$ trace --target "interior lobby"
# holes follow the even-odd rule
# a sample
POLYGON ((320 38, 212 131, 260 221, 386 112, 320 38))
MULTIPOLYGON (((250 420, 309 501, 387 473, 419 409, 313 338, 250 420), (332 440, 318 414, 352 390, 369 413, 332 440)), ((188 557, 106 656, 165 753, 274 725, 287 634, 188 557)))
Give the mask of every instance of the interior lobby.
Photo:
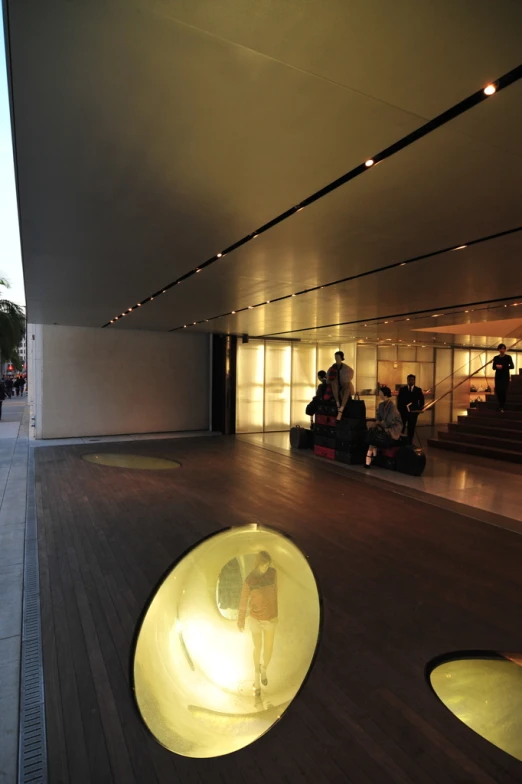
POLYGON ((27 306, 27 399, 6 400, 0 431, 0 651, 0 784, 183 783, 318 784, 515 784, 522 781, 522 493, 522 157, 522 6, 513 0, 395 0, 90 0, 86 2, 2 0, 19 220, 27 306), (333 378, 336 351, 353 374, 351 403, 362 411, 365 440, 381 415, 384 387, 395 404, 412 374, 423 399, 412 443, 399 442, 426 465, 416 473, 366 459, 343 459, 318 426, 338 433, 344 417, 306 414, 322 369, 333 378), (504 401, 500 393, 499 345, 511 360, 504 401), (292 447, 296 427, 307 433, 311 449, 292 447))

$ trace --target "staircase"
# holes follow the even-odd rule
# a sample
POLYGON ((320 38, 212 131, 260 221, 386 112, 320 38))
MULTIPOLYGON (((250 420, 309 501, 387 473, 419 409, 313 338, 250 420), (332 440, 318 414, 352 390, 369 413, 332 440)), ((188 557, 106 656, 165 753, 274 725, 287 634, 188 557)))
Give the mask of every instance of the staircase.
POLYGON ((518 376, 512 376, 504 413, 497 412, 498 403, 494 394, 486 394, 486 402, 477 403, 477 408, 469 408, 466 416, 459 416, 457 423, 448 424, 448 432, 438 432, 438 438, 428 439, 428 445, 435 448, 518 463, 522 463, 522 370, 518 376))

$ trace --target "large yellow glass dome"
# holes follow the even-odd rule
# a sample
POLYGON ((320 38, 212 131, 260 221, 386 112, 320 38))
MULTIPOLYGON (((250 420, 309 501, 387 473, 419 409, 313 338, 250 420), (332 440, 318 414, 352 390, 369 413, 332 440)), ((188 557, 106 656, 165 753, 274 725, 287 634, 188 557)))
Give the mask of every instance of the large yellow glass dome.
POLYGON ((320 625, 320 602, 316 581, 306 558, 290 540, 279 532, 253 524, 221 532, 203 541, 181 559, 162 582, 146 611, 137 634, 133 663, 134 694, 141 716, 156 739, 169 750, 185 756, 202 758, 224 755, 244 747, 261 736, 279 719, 298 692, 311 666, 318 641, 320 625))

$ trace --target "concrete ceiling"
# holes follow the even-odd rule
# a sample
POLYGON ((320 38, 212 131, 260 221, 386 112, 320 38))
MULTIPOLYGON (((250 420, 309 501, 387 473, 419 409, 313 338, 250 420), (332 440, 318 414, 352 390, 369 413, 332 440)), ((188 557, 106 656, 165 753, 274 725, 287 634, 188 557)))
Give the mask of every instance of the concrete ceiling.
MULTIPOLYGON (((11 0, 6 5, 22 247, 29 321, 100 327, 201 264, 469 96, 521 64, 522 6, 517 0, 440 0, 435 4, 395 0, 358 0, 90 0, 86 2, 11 0)), ((522 231, 472 243, 522 226, 521 180, 522 79, 406 147, 108 327, 155 330, 188 329, 323 340, 352 337, 408 340, 414 328, 430 328, 438 311, 437 324, 465 324, 477 306, 484 320, 499 319, 500 308, 522 300, 522 231), (318 290, 292 298, 291 294, 322 285, 318 290)))

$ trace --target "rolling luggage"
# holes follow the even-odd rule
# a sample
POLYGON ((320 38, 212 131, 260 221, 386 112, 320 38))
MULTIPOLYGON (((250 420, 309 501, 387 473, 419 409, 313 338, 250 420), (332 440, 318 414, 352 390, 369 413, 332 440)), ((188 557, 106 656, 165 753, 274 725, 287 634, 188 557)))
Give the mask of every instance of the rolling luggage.
POLYGON ((314 445, 314 453, 318 456, 325 457, 325 458, 335 460, 335 450, 333 449, 318 445, 314 445))
POLYGON ((311 448, 313 445, 313 432, 309 429, 298 426, 296 426, 290 429, 290 443, 292 448, 302 449, 311 448))
POLYGON ((413 476, 421 476, 424 471, 426 464, 426 456, 422 449, 416 449, 410 446, 403 446, 398 449, 395 459, 396 468, 399 472, 413 476))
POLYGON ((330 437, 314 434, 314 445, 326 447, 332 449, 336 449, 336 441, 335 437, 330 437))
POLYGON ((322 400, 324 401, 319 402, 317 408, 317 414, 320 414, 333 417, 337 417, 337 406, 334 401, 328 401, 322 400))
POLYGON ((338 451, 345 451, 347 447, 353 444, 365 444, 366 432, 366 421, 358 419, 341 419, 337 424, 336 430, 337 444, 338 451))
POLYGON ((323 414, 318 413, 315 417, 315 425, 322 425, 332 427, 336 427, 337 423, 337 420, 335 416, 330 416, 323 414))
POLYGON ((395 457, 391 457, 384 455, 381 451, 373 458, 372 465, 390 470, 397 470, 397 462, 395 457))
POLYGON ((336 449, 335 454, 335 459, 336 461, 351 465, 363 465, 365 461, 366 454, 366 450, 356 449, 352 449, 348 451, 341 451, 336 449))

